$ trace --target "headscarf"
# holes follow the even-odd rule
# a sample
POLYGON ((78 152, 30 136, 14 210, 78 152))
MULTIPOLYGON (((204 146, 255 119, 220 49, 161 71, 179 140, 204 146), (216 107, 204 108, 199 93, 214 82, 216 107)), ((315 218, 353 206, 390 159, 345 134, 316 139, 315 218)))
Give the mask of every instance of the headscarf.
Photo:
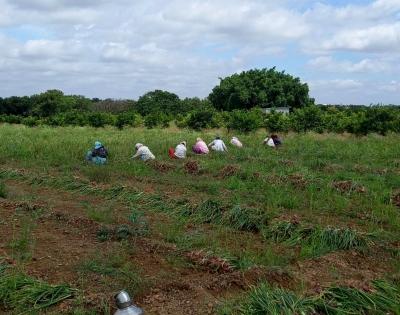
POLYGON ((179 144, 183 144, 186 148, 186 141, 183 141, 179 144))
POLYGON ((135 145, 135 149, 137 150, 144 145, 140 143, 136 143, 135 145))
POLYGON ((202 138, 198 137, 196 140, 196 142, 203 141, 202 138))
POLYGON ((101 142, 100 141, 96 141, 95 143, 95 147, 93 148, 97 149, 101 148, 103 146, 101 142))

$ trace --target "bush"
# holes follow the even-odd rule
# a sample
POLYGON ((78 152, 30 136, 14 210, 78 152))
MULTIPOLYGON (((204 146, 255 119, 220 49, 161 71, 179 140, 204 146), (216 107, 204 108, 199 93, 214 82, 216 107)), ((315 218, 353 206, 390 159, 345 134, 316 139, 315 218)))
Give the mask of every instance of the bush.
POLYGON ((265 121, 265 125, 266 129, 272 132, 286 132, 290 130, 291 124, 289 116, 282 113, 274 112, 273 110, 273 112, 267 115, 266 116, 265 121))
POLYGON ((324 132, 323 119, 323 115, 322 110, 318 107, 314 105, 310 105, 303 108, 295 110, 293 114, 290 115, 291 125, 292 129, 297 132, 304 132, 312 130, 318 132, 324 132))
POLYGON ((38 125, 39 124, 39 120, 35 117, 31 116, 30 117, 26 117, 22 119, 22 124, 23 124, 29 127, 33 127, 38 125))
POLYGON ((140 115, 137 114, 133 112, 124 112, 119 114, 118 114, 115 121, 115 126, 120 129, 123 129, 124 126, 127 126, 136 127, 140 125, 142 120, 140 116, 140 115))
POLYGON ((249 111, 239 110, 234 110, 230 115, 228 119, 227 125, 228 129, 231 129, 243 132, 247 132, 254 131, 258 129, 262 126, 263 118, 263 113, 258 109, 249 111))
POLYGON ((199 110, 201 111, 196 111, 191 113, 188 118, 186 122, 187 126, 192 129, 197 130, 214 127, 213 126, 213 121, 215 112, 212 110, 199 110))
POLYGON ((160 127, 165 128, 169 127, 170 119, 167 115, 160 113, 154 113, 147 115, 144 119, 144 124, 147 128, 152 129, 150 128, 160 127))
POLYGON ((116 117, 111 114, 102 112, 93 112, 95 113, 90 113, 88 116, 88 122, 90 126, 98 128, 99 127, 103 127, 107 125, 114 125, 115 118, 116 117))

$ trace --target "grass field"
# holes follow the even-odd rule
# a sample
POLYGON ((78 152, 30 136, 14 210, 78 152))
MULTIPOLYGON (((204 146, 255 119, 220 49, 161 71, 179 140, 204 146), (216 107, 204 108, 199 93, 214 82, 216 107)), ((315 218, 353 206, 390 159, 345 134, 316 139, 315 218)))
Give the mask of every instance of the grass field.
POLYGON ((150 314, 400 314, 400 189, 400 135, 355 137, 350 135, 320 134, 287 134, 281 148, 274 150, 261 146, 266 133, 238 135, 244 144, 243 150, 228 146, 228 154, 212 153, 206 156, 189 155, 186 161, 168 160, 167 149, 185 139, 191 147, 198 135, 208 142, 219 132, 228 144, 231 134, 221 131, 196 132, 181 130, 114 129, 26 127, 1 124, 0 129, 0 268, 0 302, 5 313, 20 312, 23 307, 53 314, 112 314, 112 294, 125 287, 133 296, 136 302, 150 314), (96 140, 101 140, 111 153, 106 166, 87 165, 83 156, 96 140), (131 160, 135 142, 146 143, 157 157, 155 162, 147 163, 131 160), (34 290, 19 290, 17 285, 9 285, 17 278, 33 284, 52 298, 42 301, 30 296, 34 290), (25 305, 14 301, 25 296, 25 305))

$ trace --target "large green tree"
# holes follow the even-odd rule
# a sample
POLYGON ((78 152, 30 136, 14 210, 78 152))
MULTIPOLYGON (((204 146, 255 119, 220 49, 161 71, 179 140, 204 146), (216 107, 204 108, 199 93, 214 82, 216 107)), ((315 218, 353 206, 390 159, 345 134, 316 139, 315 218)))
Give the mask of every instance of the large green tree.
POLYGON ((255 69, 235 74, 220 80, 220 84, 215 86, 208 98, 216 109, 230 111, 236 109, 249 109, 255 107, 283 107, 300 108, 308 104, 313 100, 309 98, 309 89, 307 84, 301 82, 299 78, 291 76, 283 71, 279 72, 274 68, 268 69, 255 69))
POLYGON ((136 103, 135 108, 141 115, 145 116, 150 114, 159 113, 174 114, 178 114, 180 110, 180 99, 176 94, 165 91, 159 90, 154 90, 156 91, 149 92, 140 97, 136 103))

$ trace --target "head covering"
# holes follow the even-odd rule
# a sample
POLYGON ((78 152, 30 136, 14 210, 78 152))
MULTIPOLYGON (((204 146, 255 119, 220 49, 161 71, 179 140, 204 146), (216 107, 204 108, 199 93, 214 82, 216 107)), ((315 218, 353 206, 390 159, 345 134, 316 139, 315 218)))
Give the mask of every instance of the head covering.
POLYGON ((186 148, 186 141, 182 141, 181 144, 183 144, 186 148))
POLYGON ((221 139, 221 138, 218 134, 217 136, 216 134, 215 139, 221 139))
POLYGON ((137 150, 144 145, 140 143, 136 143, 135 146, 136 150, 137 150))
POLYGON ((196 140, 197 142, 202 141, 203 141, 202 138, 198 137, 196 140))
POLYGON ((95 144, 95 149, 98 149, 102 147, 102 145, 100 141, 96 141, 95 144))
POLYGON ((237 140, 239 139, 235 136, 233 136, 232 139, 237 140))

